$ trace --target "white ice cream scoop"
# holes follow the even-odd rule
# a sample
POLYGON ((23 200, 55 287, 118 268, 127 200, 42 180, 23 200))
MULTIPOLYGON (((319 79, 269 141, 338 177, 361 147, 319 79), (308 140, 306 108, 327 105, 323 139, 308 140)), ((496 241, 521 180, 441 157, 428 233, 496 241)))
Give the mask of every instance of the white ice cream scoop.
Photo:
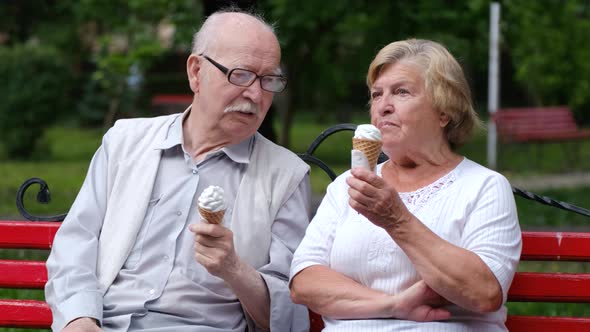
POLYGON ((220 187, 211 185, 204 190, 201 194, 198 199, 198 203, 199 207, 208 210, 212 212, 217 212, 225 209, 226 205, 224 197, 224 190, 220 187))
POLYGON ((378 128, 371 124, 361 124, 357 126, 357 127, 354 134, 354 138, 360 138, 374 140, 379 141, 383 140, 380 132, 378 128))

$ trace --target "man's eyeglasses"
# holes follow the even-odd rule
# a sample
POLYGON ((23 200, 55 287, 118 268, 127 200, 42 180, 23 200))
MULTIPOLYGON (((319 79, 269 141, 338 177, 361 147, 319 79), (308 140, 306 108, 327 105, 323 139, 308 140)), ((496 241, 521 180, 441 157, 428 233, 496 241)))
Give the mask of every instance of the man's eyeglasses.
POLYGON ((248 87, 252 85, 256 79, 260 78, 260 85, 263 90, 275 93, 282 92, 285 88, 287 84, 287 79, 280 75, 264 75, 260 76, 253 72, 252 71, 240 68, 229 69, 208 57, 207 55, 199 54, 202 56, 227 76, 229 82, 235 85, 243 87, 248 87))

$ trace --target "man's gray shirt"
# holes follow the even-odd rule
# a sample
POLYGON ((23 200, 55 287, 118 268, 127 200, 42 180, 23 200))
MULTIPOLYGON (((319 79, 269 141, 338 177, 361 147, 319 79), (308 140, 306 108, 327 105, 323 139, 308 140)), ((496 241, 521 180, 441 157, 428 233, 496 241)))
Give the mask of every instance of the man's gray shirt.
MULTIPOLYGON (((163 152, 147 212, 135 243, 123 267, 104 296, 102 326, 107 331, 145 330, 155 331, 245 331, 246 322, 240 302, 222 279, 212 276, 194 258, 194 234, 188 230, 188 224, 200 222, 197 206, 198 195, 209 185, 216 185, 224 188, 227 207, 224 222, 225 227, 231 228, 232 207, 256 137, 208 154, 202 161, 195 163, 182 147, 182 117, 178 116, 169 128, 167 137, 158 147, 163 152)), ((310 189, 307 175, 298 188, 280 209, 272 226, 272 238, 269 263, 257 271, 288 279, 292 255, 304 234, 306 222, 292 222, 296 220, 308 220, 309 211, 301 208, 309 206, 310 189)), ((99 149, 93 161, 94 166, 89 171, 88 177, 103 178, 107 162, 106 157, 99 149)), ((92 244, 80 243, 73 240, 71 244, 73 248, 92 244)), ((104 206, 107 202, 96 202, 96 206, 104 206)), ((89 282, 94 282, 94 278, 89 277, 89 282)), ((61 250, 68 250, 65 245, 61 250)))

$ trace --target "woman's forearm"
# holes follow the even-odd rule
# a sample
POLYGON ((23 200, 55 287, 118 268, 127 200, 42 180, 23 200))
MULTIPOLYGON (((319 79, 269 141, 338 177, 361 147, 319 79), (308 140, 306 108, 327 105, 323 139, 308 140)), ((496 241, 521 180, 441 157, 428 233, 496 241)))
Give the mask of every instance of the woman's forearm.
POLYGON ((497 310, 502 305, 502 291, 499 283, 489 268, 475 253, 452 244, 442 239, 431 231, 418 220, 411 220, 397 228, 389 234, 403 250, 413 263, 417 271, 429 287, 449 301, 466 309, 477 312, 488 312, 497 310))
POLYGON ((296 303, 305 305, 310 309, 320 315, 336 319, 392 318, 395 303, 394 297, 362 285, 355 281, 325 266, 319 265, 313 265, 299 272, 293 279, 291 285, 291 299, 296 303))

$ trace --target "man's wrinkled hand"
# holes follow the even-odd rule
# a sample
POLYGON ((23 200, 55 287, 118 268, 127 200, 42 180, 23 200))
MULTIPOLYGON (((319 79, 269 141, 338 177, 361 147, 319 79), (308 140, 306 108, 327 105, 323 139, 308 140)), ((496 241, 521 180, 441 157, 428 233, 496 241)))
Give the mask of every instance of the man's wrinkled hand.
POLYGON ((92 318, 87 317, 83 317, 74 320, 67 324, 65 328, 61 332, 101 332, 103 331, 97 324, 96 320, 92 318))
POLYGON ((445 320, 451 317, 450 311, 439 307, 450 303, 434 291, 422 280, 420 280, 409 288, 396 295, 396 304, 393 317, 400 319, 404 319, 416 321, 432 321, 445 320))
POLYGON ((208 272, 215 276, 219 277, 225 280, 229 277, 237 274, 239 269, 239 259, 234 249, 233 236, 233 232, 224 226, 202 222, 203 223, 191 224, 188 229, 194 233, 194 256, 197 262, 206 268, 208 272))

